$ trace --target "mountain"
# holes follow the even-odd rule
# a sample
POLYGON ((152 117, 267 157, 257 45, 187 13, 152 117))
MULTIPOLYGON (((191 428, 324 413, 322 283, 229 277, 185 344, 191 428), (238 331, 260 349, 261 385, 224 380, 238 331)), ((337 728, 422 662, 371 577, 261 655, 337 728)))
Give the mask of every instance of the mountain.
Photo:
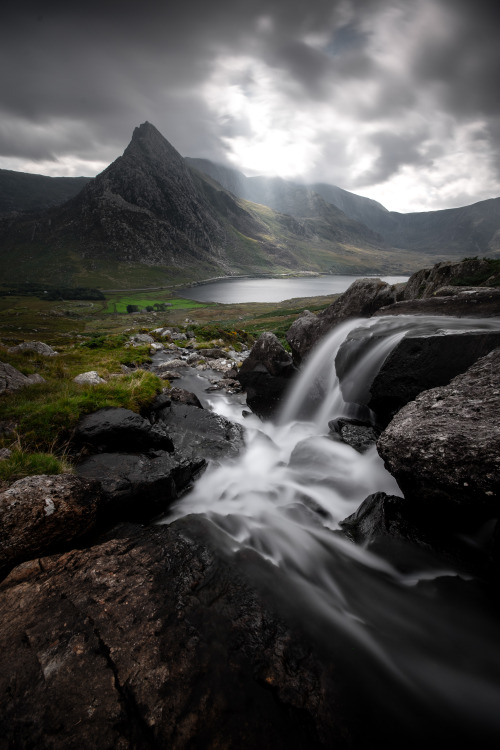
MULTIPOLYGON (((456 224, 456 213, 432 212, 441 215, 436 219, 421 219, 421 214, 394 215, 379 204, 330 185, 303 186, 278 178, 248 177, 204 160, 184 159, 153 125, 147 122, 137 127, 123 154, 67 201, 42 211, 10 213, 0 219, 0 276, 4 283, 34 282, 99 288, 153 286, 228 275, 260 275, 297 272, 375 274, 408 273, 441 260, 473 254, 496 251, 500 227, 497 202, 488 202, 489 214, 481 203, 463 210, 462 223, 456 224)), ((26 202, 31 194, 28 181, 24 198, 26 202)))
POLYGON ((0 169, 0 216, 13 212, 34 211, 44 210, 63 203, 75 196, 93 178, 87 177, 51 177, 40 175, 0 169))
POLYGON ((37 281, 101 287, 151 285, 226 275, 283 273, 291 271, 377 273, 418 268, 420 261, 407 255, 402 259, 385 248, 379 236, 365 226, 354 221, 316 194, 311 195, 307 214, 300 219, 236 197, 218 182, 193 168, 149 122, 137 127, 124 153, 66 203, 43 212, 4 217, 0 222, 0 272, 5 282, 37 281))
POLYGON ((290 214, 297 218, 309 215, 310 207, 319 196, 328 204, 334 206, 351 219, 364 225, 378 236, 381 243, 389 247, 405 251, 413 251, 430 255, 437 253, 443 256, 457 259, 472 255, 500 257, 500 197, 460 208, 406 214, 388 211, 382 204, 331 185, 321 183, 302 185, 278 178, 258 177, 247 177, 238 171, 216 165, 204 159, 187 159, 188 163, 215 179, 236 195, 290 214))

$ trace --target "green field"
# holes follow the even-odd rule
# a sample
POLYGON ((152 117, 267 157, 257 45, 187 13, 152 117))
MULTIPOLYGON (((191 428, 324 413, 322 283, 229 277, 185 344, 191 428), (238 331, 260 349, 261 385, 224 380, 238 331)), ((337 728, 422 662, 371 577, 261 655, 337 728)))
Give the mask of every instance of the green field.
POLYGON ((156 292, 155 294, 148 294, 140 293, 134 294, 129 292, 123 294, 109 295, 107 306, 104 311, 107 313, 127 313, 127 305, 135 305, 141 310, 146 308, 165 304, 168 310, 174 310, 200 308, 208 306, 207 304, 188 299, 168 296, 164 297, 156 292))

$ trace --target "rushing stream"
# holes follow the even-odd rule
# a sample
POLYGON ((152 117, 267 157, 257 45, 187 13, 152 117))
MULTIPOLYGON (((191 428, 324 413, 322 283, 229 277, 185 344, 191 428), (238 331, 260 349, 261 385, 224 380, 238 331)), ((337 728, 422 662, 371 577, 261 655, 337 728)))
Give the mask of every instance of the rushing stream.
POLYGON ((351 374, 351 394, 366 389, 394 344, 408 332, 421 333, 476 329, 500 330, 500 320, 400 316, 350 321, 336 328, 316 349, 290 389, 282 409, 273 421, 263 422, 254 415, 242 417, 242 401, 217 392, 204 395, 204 405, 245 426, 246 448, 238 458, 209 468, 191 492, 181 499, 162 523, 190 514, 204 514, 218 527, 233 553, 249 547, 273 565, 282 596, 294 601, 307 626, 327 643, 338 641, 360 691, 372 691, 374 711, 384 712, 421 740, 432 735, 431 727, 438 726, 445 736, 475 741, 476 748, 500 743, 500 634, 495 602, 483 594, 481 587, 434 557, 402 550, 401 565, 350 542, 339 531, 339 522, 355 511, 367 496, 378 491, 401 496, 399 486, 385 468, 374 446, 363 455, 329 435, 328 421, 339 416, 364 416, 353 402, 345 403, 332 363, 338 348, 352 330, 362 331, 363 344, 351 374))

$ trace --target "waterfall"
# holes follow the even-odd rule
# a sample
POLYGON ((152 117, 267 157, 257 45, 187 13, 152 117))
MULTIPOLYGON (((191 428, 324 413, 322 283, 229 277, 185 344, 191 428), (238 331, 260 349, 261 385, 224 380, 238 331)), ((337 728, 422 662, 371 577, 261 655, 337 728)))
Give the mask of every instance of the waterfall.
POLYGON ((333 363, 340 345, 354 332, 360 343, 357 359, 349 371, 352 393, 366 389, 394 345, 407 333, 439 333, 463 330, 500 330, 500 320, 417 316, 402 316, 348 321, 337 328, 320 343, 290 389, 286 400, 275 421, 263 422, 254 416, 244 419, 225 398, 212 406, 246 427, 246 448, 238 458, 210 467, 191 492, 180 500, 160 523, 167 523, 189 514, 204 514, 219 530, 229 552, 237 553, 248 548, 272 565, 280 595, 294 601, 307 626, 322 637, 343 643, 363 686, 372 685, 375 703, 384 699, 413 732, 422 731, 422 722, 437 722, 447 730, 448 726, 500 739, 500 649, 496 616, 469 595, 468 583, 446 563, 416 556, 399 569, 381 556, 348 541, 340 532, 339 522, 355 511, 368 495, 379 491, 402 496, 395 480, 386 470, 374 446, 362 455, 328 433, 328 421, 336 417, 360 415, 355 400, 345 403, 333 363), (444 585, 449 594, 443 598, 434 593, 444 585))

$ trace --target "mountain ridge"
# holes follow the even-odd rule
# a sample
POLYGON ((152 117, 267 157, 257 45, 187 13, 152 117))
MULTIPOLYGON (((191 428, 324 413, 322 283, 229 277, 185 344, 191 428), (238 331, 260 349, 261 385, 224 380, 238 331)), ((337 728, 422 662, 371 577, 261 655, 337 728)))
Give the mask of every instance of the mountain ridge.
MULTIPOLYGON (((291 272, 381 274, 410 272, 430 263, 458 257, 459 248, 442 251, 431 248, 396 248, 386 241, 382 234, 349 215, 314 189, 276 178, 250 178, 210 162, 183 158, 153 125, 147 121, 136 128, 123 154, 67 201, 44 211, 5 216, 0 219, 0 272, 5 282, 38 281, 101 287, 132 286, 194 280, 215 276, 291 272), (275 208, 245 197, 250 192, 251 198, 274 198, 275 208), (230 179, 232 190, 222 184, 230 179), (241 197, 234 191, 246 189, 241 197), (212 170, 211 176, 199 167, 212 170)), ((352 212, 380 212, 392 216, 381 204, 330 186, 318 186, 329 198, 336 194, 352 212)), ((483 244, 500 231, 495 204, 488 222, 476 216, 477 232, 483 244)))

